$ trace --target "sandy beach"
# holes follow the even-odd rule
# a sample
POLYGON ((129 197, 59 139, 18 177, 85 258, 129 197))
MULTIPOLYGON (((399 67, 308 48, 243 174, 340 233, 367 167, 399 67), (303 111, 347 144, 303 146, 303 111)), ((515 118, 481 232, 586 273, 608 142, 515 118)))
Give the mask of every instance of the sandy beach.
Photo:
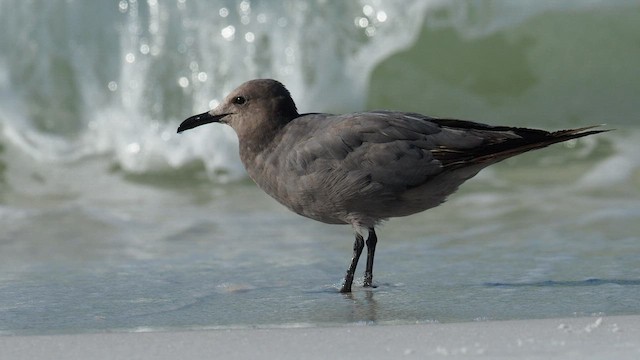
POLYGON ((43 336, 12 336, 0 337, 0 359, 29 359, 203 359, 207 358, 238 359, 274 358, 281 359, 355 359, 359 358, 376 359, 462 357, 541 359, 634 359, 640 358, 640 315, 533 320, 495 321, 464 323, 403 325, 374 325, 308 328, 275 328, 207 330, 164 332, 117 333, 43 336))

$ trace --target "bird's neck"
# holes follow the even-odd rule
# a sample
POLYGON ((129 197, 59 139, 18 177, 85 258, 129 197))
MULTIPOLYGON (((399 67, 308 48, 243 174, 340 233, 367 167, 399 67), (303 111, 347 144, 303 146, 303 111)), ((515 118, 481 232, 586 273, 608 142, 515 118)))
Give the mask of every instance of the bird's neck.
POLYGON ((274 146, 277 145, 279 134, 285 124, 280 124, 276 122, 266 124, 262 124, 259 126, 243 129, 243 131, 238 133, 239 143, 240 157, 246 168, 250 168, 255 166, 256 160, 263 157, 267 154, 271 152, 274 146))
POLYGON ((261 134, 262 139, 258 137, 254 137, 247 139, 240 138, 239 144, 240 156, 242 162, 250 178, 264 191, 274 197, 278 198, 276 189, 277 187, 277 176, 279 172, 278 165, 278 161, 274 161, 277 153, 277 145, 281 136, 279 132, 276 131, 272 132, 266 132, 261 134), (271 169, 271 171, 266 170, 271 169))

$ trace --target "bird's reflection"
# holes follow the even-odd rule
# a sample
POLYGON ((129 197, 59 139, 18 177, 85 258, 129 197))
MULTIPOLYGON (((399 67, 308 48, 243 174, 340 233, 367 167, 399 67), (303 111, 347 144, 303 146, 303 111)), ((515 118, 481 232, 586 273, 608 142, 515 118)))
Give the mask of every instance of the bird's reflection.
POLYGON ((349 321, 355 323, 375 323, 378 319, 378 304, 375 299, 375 289, 368 288, 361 291, 346 293, 342 294, 344 299, 350 304, 349 321))

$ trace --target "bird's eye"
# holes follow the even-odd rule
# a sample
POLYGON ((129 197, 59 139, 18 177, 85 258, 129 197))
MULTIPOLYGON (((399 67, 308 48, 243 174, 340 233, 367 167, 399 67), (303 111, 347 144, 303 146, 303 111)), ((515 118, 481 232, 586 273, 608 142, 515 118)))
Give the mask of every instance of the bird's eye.
POLYGON ((234 98, 232 102, 235 104, 241 105, 246 103, 246 98, 242 96, 238 96, 234 98))

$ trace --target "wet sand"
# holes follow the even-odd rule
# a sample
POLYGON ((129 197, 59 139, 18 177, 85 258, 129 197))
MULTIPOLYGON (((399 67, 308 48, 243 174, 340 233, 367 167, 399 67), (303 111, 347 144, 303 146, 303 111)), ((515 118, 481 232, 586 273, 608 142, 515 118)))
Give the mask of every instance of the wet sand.
POLYGON ((378 359, 460 357, 543 359, 640 359, 640 315, 628 316, 600 316, 581 318, 473 322, 465 323, 402 325, 372 325, 311 328, 274 328, 173 331, 40 336, 0 336, 0 359, 25 359, 203 359, 207 358, 234 359, 276 358, 281 359, 301 359, 356 358, 378 359))

